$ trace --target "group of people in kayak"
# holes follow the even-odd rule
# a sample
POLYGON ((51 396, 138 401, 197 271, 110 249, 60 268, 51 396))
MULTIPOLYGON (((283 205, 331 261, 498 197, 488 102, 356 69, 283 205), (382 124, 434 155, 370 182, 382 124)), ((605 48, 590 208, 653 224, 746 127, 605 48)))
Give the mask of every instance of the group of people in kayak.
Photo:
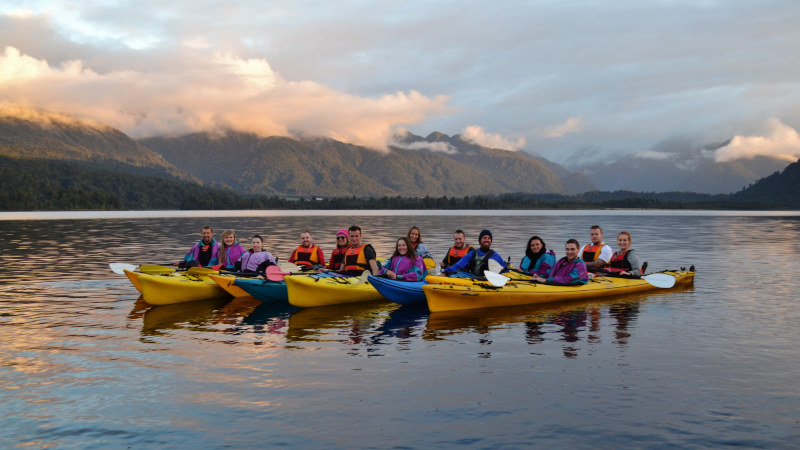
MULTIPOLYGON (((618 252, 603 241, 603 232, 601 226, 593 225, 590 229, 590 242, 582 247, 576 239, 568 239, 565 244, 565 256, 557 260, 555 251, 547 248, 543 239, 532 235, 527 244, 524 256, 517 267, 511 268, 501 255, 491 248, 493 236, 490 230, 482 230, 479 235, 477 248, 467 244, 464 232, 457 229, 453 235, 453 244, 439 265, 444 275, 466 272, 475 276, 482 276, 486 270, 503 273, 511 270, 531 276, 534 282, 558 285, 575 285, 587 283, 591 276, 599 275, 629 277, 640 277, 644 269, 636 252, 631 247, 631 235, 624 230, 617 235, 618 252)), ((300 233, 300 243, 287 260, 307 270, 332 271, 351 276, 361 275, 364 271, 394 279, 409 281, 421 281, 436 264, 429 249, 423 242, 420 229, 413 225, 406 235, 397 240, 392 256, 381 264, 372 245, 362 242, 362 229, 355 225, 336 232, 336 246, 327 262, 321 248, 315 244, 310 230, 300 233)), ((278 264, 277 259, 263 247, 263 238, 257 234, 251 238, 251 247, 248 251, 236 241, 235 232, 225 229, 219 243, 213 237, 213 229, 208 225, 201 230, 201 240, 192 247, 180 264, 185 267, 200 266, 263 274, 268 266, 278 264)))

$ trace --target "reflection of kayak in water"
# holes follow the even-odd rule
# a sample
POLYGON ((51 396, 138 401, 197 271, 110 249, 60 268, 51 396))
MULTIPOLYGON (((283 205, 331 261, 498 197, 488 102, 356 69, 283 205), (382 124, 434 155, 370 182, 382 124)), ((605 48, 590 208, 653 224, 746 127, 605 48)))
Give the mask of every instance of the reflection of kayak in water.
POLYGON ((290 304, 303 308, 380 300, 384 297, 367 281, 362 281, 362 277, 344 277, 329 273, 323 273, 310 276, 288 276, 284 278, 288 291, 288 300, 290 304))
POLYGON ((424 324, 428 315, 428 310, 426 304, 416 304, 404 306, 390 312, 388 317, 376 330, 380 336, 392 336, 404 338, 412 337, 411 330, 424 324))
POLYGON ((226 305, 231 300, 226 298, 217 298, 196 301, 188 303, 181 303, 157 306, 153 307, 144 313, 143 319, 142 334, 146 335, 157 334, 162 330, 188 328, 203 326, 207 324, 213 317, 215 311, 226 305))
MULTIPOLYGON (((583 299, 657 290, 663 290, 653 285, 644 279, 636 278, 596 277, 586 284, 577 286, 558 286, 538 284, 526 282, 509 281, 504 287, 497 287, 484 283, 467 286, 458 286, 430 285, 423 286, 429 309, 433 312, 471 309, 504 306, 512 306, 583 299)), ((692 285, 695 272, 682 270, 661 272, 675 277, 675 286, 692 285)))
POLYGON ((324 330, 338 329, 345 332, 359 334, 363 331, 382 319, 381 314, 392 308, 391 304, 379 301, 372 301, 337 305, 299 309, 289 317, 289 328, 287 332, 287 340, 317 340, 312 337, 321 335, 324 330))

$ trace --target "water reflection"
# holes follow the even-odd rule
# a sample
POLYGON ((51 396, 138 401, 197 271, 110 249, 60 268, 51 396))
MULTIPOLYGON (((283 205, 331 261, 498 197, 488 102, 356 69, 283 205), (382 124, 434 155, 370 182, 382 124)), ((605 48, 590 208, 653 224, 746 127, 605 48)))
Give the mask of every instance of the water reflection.
POLYGON ((795 261, 800 249, 800 217, 716 215, 619 214, 600 212, 499 215, 494 214, 396 215, 211 217, 195 214, 185 218, 0 221, 4 274, 0 279, 0 389, 5 427, 0 432, 4 446, 123 447, 249 447, 254 445, 334 448, 374 446, 376 442, 400 442, 416 448, 461 446, 508 447, 555 443, 585 443, 589 435, 616 447, 719 446, 781 447, 796 437, 798 359, 795 261), (601 223, 608 235, 625 228, 633 234, 633 245, 655 270, 696 264, 698 271, 694 287, 597 301, 439 313, 380 302, 298 310, 282 303, 261 304, 251 299, 217 300, 153 307, 143 302, 127 280, 109 272, 108 262, 161 263, 181 257, 206 222, 218 229, 233 228, 241 235, 267 234, 268 247, 285 260, 296 243, 299 230, 310 228, 328 255, 337 229, 357 222, 381 255, 389 253, 396 237, 418 224, 437 260, 450 245, 454 228, 463 228, 472 244, 481 228, 493 229, 496 250, 516 263, 530 234, 540 234, 550 245, 572 235, 585 242, 590 224, 601 223), (747 255, 748 265, 730 255, 747 255))

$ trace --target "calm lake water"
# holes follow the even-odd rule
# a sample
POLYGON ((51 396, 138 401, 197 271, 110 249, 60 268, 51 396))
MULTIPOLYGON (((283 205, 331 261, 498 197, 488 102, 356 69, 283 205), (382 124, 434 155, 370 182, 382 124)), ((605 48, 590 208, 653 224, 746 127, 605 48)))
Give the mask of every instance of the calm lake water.
POLYGON ((0 214, 0 249, 3 270, 0 287, 0 447, 65 448, 152 447, 449 448, 592 447, 745 447, 796 448, 800 445, 800 310, 797 306, 800 221, 798 213, 572 211, 524 212, 261 212, 100 213, 0 214), (206 301, 150 308, 126 279, 110 272, 108 262, 163 263, 180 259, 207 223, 220 235, 224 228, 234 228, 242 238, 261 233, 269 250, 285 260, 297 244, 300 231, 310 229, 328 256, 336 229, 359 223, 380 256, 389 256, 396 239, 416 224, 438 260, 452 243, 452 231, 461 227, 473 244, 482 228, 492 229, 495 249, 518 264, 528 238, 537 233, 561 257, 567 237, 587 241, 590 225, 602 224, 610 244, 621 229, 632 233, 634 247, 653 270, 697 266, 694 288, 576 303, 440 314, 381 302, 301 310, 244 299, 206 301))

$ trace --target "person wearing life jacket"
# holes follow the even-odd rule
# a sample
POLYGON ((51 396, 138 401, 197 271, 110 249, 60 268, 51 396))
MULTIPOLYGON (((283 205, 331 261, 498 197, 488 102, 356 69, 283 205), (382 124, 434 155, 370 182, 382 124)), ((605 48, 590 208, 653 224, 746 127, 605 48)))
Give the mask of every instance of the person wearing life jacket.
POLYGON ((236 268, 242 272, 246 272, 255 273, 261 276, 265 273, 267 267, 273 265, 277 265, 277 261, 272 254, 263 248, 263 238, 259 235, 254 235, 251 240, 251 248, 246 252, 242 256, 236 264, 236 268))
POLYGON ((346 275, 355 276, 361 275, 365 270, 369 270, 372 275, 378 275, 379 269, 376 253, 373 247, 369 244, 361 242, 361 228, 353 224, 348 230, 350 245, 346 250, 343 262, 340 267, 339 272, 346 275))
POLYGON ((522 259, 519 266, 513 270, 521 273, 544 277, 547 277, 551 269, 555 265, 556 259, 556 253, 552 250, 548 250, 543 240, 539 236, 534 236, 529 239, 525 252, 525 256, 522 259))
POLYGON ((504 270, 508 267, 501 255, 491 249, 492 239, 492 234, 490 230, 482 230, 479 236, 479 249, 474 249, 462 258, 456 263, 444 270, 445 275, 463 271, 476 276, 483 276, 485 270, 489 270, 489 261, 494 259, 504 270))
POLYGON ((436 264, 427 246, 423 243, 420 230, 417 226, 412 226, 407 233, 407 237, 411 243, 417 255, 421 256, 425 262, 426 268, 434 268, 436 264))
POLYGON ((327 266, 323 270, 337 270, 340 268, 345 256, 346 251, 350 244, 348 238, 348 231, 345 229, 341 229, 337 231, 336 238, 336 247, 332 252, 327 266))
POLYGON ((465 233, 459 229, 455 231, 453 236, 454 240, 454 245, 449 250, 442 261, 440 263, 441 268, 445 269, 453 265, 470 252, 475 249, 473 247, 465 243, 465 233))
POLYGON ((233 230, 227 229, 222 234, 218 262, 222 269, 233 269, 236 263, 246 251, 243 246, 236 241, 236 236, 233 230))
POLYGON ((310 268, 316 266, 325 266, 325 260, 323 250, 318 246, 313 244, 313 239, 310 231, 305 230, 300 235, 301 244, 292 252, 288 262, 293 263, 302 268, 310 268))
POLYGON ((601 271, 607 265, 611 258, 613 251, 611 247, 603 242, 603 232, 600 226, 594 224, 590 229, 590 237, 591 243, 585 245, 579 252, 579 257, 584 261, 588 271, 592 272, 601 271))
POLYGON ((585 263, 579 256, 579 244, 577 240, 573 239, 568 239, 565 245, 565 252, 566 256, 557 261, 546 278, 541 276, 534 276, 532 280, 539 283, 543 283, 551 285, 579 285, 588 283, 589 277, 585 263))
POLYGON ((620 249, 612 255, 608 266, 603 269, 604 271, 617 276, 637 278, 642 275, 640 260, 637 252, 629 247, 632 242, 631 235, 626 231, 622 231, 617 236, 617 242, 620 249))
POLYGON ((423 279, 427 276, 427 270, 425 264, 421 255, 416 254, 415 250, 408 237, 401 237, 396 243, 396 249, 392 256, 379 271, 379 275, 395 280, 412 281, 419 281, 423 279))
POLYGON ((214 240, 213 235, 214 235, 212 226, 204 226, 201 231, 201 240, 190 249, 185 256, 183 261, 177 265, 184 268, 195 267, 205 267, 218 264, 220 243, 214 240))

